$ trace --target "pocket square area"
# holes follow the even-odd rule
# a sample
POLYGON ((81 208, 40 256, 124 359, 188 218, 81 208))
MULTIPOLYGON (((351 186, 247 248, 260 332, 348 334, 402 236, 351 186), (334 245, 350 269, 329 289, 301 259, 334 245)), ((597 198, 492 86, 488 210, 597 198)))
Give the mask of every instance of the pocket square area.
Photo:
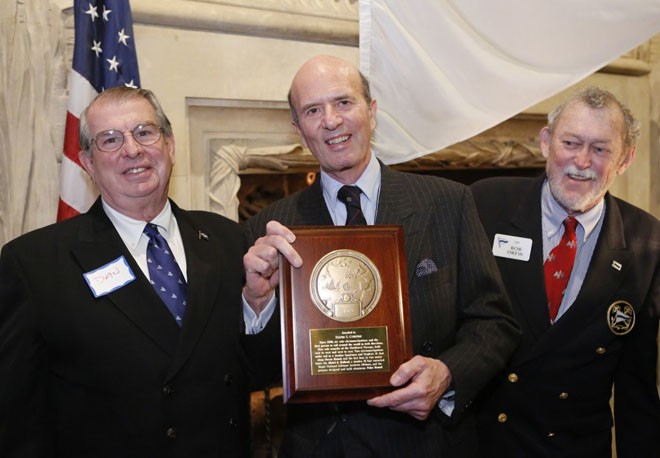
POLYGON ((416 276, 421 277, 426 276, 432 273, 437 272, 437 267, 433 260, 428 258, 422 260, 416 267, 416 276))

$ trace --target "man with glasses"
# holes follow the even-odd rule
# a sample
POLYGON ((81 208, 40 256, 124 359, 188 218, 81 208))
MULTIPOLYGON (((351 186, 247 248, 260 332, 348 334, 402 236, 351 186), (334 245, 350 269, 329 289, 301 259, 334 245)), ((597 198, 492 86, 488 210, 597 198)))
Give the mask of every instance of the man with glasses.
POLYGON ((278 347, 264 344, 270 328, 257 335, 245 335, 241 305, 243 238, 240 225, 213 213, 181 210, 168 197, 169 182, 175 158, 175 142, 170 123, 153 94, 149 90, 118 87, 101 93, 80 117, 81 163, 97 185, 101 196, 86 214, 21 236, 4 247, 0 256, 0 457, 25 457, 248 457, 248 376, 256 375, 246 363, 249 359, 263 375, 278 359, 278 347))

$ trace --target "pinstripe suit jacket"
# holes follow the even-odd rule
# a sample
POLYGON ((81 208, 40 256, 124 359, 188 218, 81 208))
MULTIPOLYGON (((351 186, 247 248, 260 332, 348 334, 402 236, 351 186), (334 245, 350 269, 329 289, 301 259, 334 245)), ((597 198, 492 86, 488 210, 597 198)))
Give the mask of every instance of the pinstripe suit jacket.
POLYGON ((531 256, 528 262, 497 257, 497 261, 511 298, 517 319, 523 331, 522 341, 505 372, 495 379, 479 411, 479 429, 486 456, 519 458, 536 457, 602 458, 610 456, 612 419, 609 400, 614 383, 617 454, 619 458, 660 457, 660 402, 656 386, 657 336, 660 313, 660 223, 653 216, 607 193, 603 225, 583 285, 570 309, 552 326, 549 322, 543 272, 543 246, 541 228, 541 191, 545 176, 535 178, 495 178, 479 181, 472 186, 479 213, 490 239, 497 233, 532 239, 531 256), (634 307, 636 314, 635 326, 628 335, 614 335, 608 324, 608 307, 616 301, 626 301, 634 307))
MULTIPOLYGON (((469 188, 440 178, 396 172, 381 165, 382 179, 376 223, 403 225, 406 251, 413 347, 414 354, 441 359, 451 370, 456 395, 454 414, 448 419, 438 408, 426 421, 418 421, 405 414, 369 407, 364 403, 293 405, 287 409, 288 421, 281 455, 309 458, 326 447, 328 435, 338 435, 344 449, 343 456, 399 457, 403 456, 430 457, 450 456, 463 457, 474 456, 475 442, 473 423, 469 407, 476 394, 504 365, 518 341, 518 329, 511 317, 510 306, 481 226, 478 220, 469 188), (417 267, 422 260, 432 260, 437 269, 434 273, 417 275, 417 267)), ((267 221, 276 220, 287 226, 333 225, 323 198, 319 176, 311 187, 273 204, 248 221, 247 230, 250 243, 264 234, 267 221)))

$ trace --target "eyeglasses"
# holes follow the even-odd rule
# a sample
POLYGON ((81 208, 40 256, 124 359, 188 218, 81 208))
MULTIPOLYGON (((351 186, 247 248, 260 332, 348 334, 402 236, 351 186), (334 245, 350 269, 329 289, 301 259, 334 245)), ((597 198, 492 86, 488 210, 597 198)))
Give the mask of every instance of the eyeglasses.
POLYGON ((144 146, 152 145, 158 141, 161 137, 162 128, 152 124, 140 124, 131 131, 109 130, 103 131, 97 134, 92 141, 100 151, 109 152, 114 152, 121 148, 124 142, 124 134, 131 133, 136 142, 144 146))

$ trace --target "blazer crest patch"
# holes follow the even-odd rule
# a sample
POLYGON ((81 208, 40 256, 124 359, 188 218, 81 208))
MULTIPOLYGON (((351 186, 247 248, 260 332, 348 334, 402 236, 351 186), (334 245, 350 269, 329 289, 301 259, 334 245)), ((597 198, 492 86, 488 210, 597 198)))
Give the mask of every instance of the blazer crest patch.
POLYGON ((607 313, 607 321, 611 332, 616 335, 620 336, 625 335, 632 331, 635 324, 635 311, 632 305, 625 301, 620 300, 612 303, 609 307, 607 313))

